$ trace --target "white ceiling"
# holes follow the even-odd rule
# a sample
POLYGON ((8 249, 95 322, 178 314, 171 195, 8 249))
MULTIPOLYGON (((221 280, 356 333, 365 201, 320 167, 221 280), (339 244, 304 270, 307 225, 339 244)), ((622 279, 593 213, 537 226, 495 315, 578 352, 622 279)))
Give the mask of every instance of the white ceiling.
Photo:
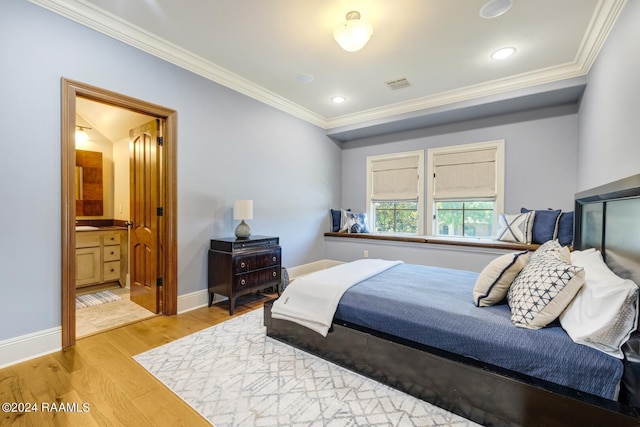
POLYGON ((355 125, 405 114, 423 114, 436 107, 584 76, 589 70, 626 0, 513 0, 513 6, 507 13, 492 19, 480 18, 479 11, 488 0, 199 0, 30 0, 60 14, 326 129, 355 125), (361 51, 351 53, 342 50, 333 39, 332 32, 349 10, 357 10, 374 28, 373 37, 361 51), (489 58, 490 53, 503 46, 517 47, 517 54, 500 62, 489 58), (393 91, 384 82, 406 77, 412 86, 393 91), (309 83, 298 82, 296 75, 309 72, 315 78, 309 83), (349 101, 338 105, 329 100, 337 94, 346 96, 349 101))
POLYGON ((77 121, 76 125, 87 125, 91 128, 85 130, 91 139, 96 139, 94 132, 98 132, 111 142, 118 142, 124 140, 129 137, 129 131, 154 119, 152 117, 140 114, 135 112, 94 101, 84 98, 76 97, 76 113, 83 119, 81 123, 77 121))

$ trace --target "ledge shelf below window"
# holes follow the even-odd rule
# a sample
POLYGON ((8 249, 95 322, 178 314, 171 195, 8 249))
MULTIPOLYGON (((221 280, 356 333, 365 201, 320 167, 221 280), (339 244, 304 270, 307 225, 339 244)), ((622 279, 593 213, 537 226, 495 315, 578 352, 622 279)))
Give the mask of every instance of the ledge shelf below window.
POLYGON ((432 244, 438 244, 484 248, 493 249, 518 250, 527 250, 534 251, 541 245, 537 244, 523 244, 487 239, 459 238, 452 237, 430 236, 392 235, 387 234, 363 233, 325 232, 324 237, 330 237, 364 239, 417 243, 432 244))

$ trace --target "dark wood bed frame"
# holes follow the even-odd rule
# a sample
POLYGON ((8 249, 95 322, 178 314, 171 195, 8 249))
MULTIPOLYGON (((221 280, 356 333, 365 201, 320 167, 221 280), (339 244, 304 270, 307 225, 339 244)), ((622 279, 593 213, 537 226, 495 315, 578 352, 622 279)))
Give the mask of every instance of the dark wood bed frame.
MULTIPOLYGON (((640 426, 640 411, 637 407, 588 394, 400 338, 336 320, 326 338, 300 325, 283 320, 271 318, 271 303, 266 303, 264 313, 264 321, 268 336, 316 355, 481 424, 500 426, 525 425, 548 426, 640 426)), ((623 233, 626 237, 624 243, 606 238, 619 232, 607 234, 607 206, 615 201, 635 199, 640 207, 640 175, 623 180, 576 195, 575 212, 575 249, 584 249, 586 244, 595 241, 613 271, 640 284, 640 217, 613 219, 617 223, 635 223, 633 234, 623 233), (600 221, 600 227, 594 225, 594 221, 600 221), (590 235, 594 230, 598 236, 590 235)), ((639 384, 640 378, 632 378, 629 384, 639 384)), ((640 395, 640 390, 631 393, 640 395)))

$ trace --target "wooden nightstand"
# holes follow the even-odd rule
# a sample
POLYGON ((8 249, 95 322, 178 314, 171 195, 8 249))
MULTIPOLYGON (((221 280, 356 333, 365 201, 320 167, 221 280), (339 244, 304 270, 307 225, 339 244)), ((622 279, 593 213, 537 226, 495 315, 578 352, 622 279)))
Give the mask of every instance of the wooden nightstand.
POLYGON ((274 286, 279 289, 281 277, 281 250, 278 237, 258 236, 253 236, 247 239, 237 239, 233 237, 212 239, 208 256, 208 278, 209 306, 212 305, 214 293, 229 297, 229 312, 231 316, 234 312, 235 300, 239 296, 255 292, 274 286))

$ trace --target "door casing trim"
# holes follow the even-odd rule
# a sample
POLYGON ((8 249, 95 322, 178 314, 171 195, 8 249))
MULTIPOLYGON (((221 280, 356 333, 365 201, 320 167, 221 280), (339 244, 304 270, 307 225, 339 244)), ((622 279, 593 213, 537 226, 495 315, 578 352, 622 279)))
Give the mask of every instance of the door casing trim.
POLYGON ((76 97, 81 97, 155 117, 164 119, 165 123, 163 147, 164 153, 161 166, 163 192, 160 196, 164 219, 161 223, 160 238, 162 242, 163 289, 161 295, 164 315, 175 315, 177 311, 177 130, 177 111, 73 80, 62 78, 61 115, 61 229, 61 241, 62 263, 61 267, 62 299, 62 349, 75 345, 76 333, 75 299, 76 295, 75 280, 76 274, 75 253, 75 145, 76 97))

